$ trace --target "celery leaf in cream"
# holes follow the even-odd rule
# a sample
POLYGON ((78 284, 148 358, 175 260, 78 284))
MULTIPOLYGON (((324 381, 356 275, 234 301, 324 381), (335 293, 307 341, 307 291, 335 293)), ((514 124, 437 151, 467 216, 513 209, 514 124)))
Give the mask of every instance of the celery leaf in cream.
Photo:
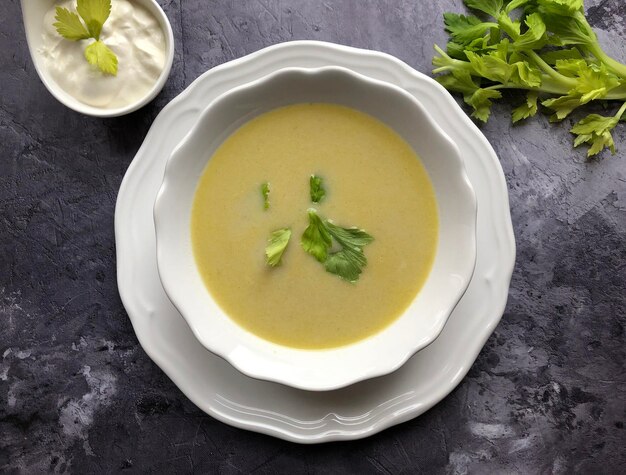
POLYGON ((56 7, 56 14, 55 18, 57 21, 53 25, 61 36, 67 39, 75 41, 90 38, 91 36, 89 32, 80 20, 79 16, 65 8, 56 7))
POLYGON ((77 11, 83 19, 92 37, 98 40, 103 26, 110 14, 111 10, 111 0, 77 0, 77 11))
POLYGON ((85 40, 92 38, 96 40, 85 48, 85 57, 89 63, 97 67, 105 74, 117 75, 118 65, 118 59, 114 52, 99 39, 103 26, 111 13, 111 0, 77 0, 77 14, 65 8, 57 7, 54 26, 59 34, 64 38, 73 41, 85 40))
POLYGON ((101 41, 96 41, 85 48, 85 56, 88 62, 93 65, 98 67, 102 72, 113 75, 117 75, 118 64, 118 60, 115 54, 101 41))

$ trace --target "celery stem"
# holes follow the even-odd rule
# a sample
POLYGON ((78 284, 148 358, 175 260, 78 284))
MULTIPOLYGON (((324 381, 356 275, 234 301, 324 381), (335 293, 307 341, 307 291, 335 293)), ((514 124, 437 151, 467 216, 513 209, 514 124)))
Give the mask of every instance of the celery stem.
POLYGON ((590 42, 584 45, 597 59, 603 62, 623 79, 626 80, 626 65, 617 61, 605 53, 602 49, 598 40, 598 38, 593 29, 589 24, 583 12, 578 11, 573 17, 578 21, 579 25, 583 27, 587 32, 591 40, 590 42))
POLYGON ((606 54, 601 48, 598 44, 593 44, 587 46, 590 52, 598 59, 603 62, 612 70, 619 75, 622 79, 626 80, 626 65, 623 64, 615 60, 606 54))
POLYGON ((569 78, 559 73, 542 59, 535 51, 529 51, 526 51, 542 70, 555 80, 569 87, 570 89, 576 87, 577 81, 573 78, 569 78))
POLYGON ((501 35, 500 31, 498 27, 493 27, 490 29, 489 38, 489 43, 490 45, 494 45, 500 42, 501 40, 501 35))

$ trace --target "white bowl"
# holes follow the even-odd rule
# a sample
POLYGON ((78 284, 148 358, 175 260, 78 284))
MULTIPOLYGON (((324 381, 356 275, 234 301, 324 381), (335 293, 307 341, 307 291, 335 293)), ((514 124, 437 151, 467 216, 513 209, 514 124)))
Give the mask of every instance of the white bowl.
POLYGON ((96 107, 85 104, 72 96, 61 88, 48 72, 43 59, 39 51, 42 46, 43 18, 56 2, 56 0, 21 0, 21 5, 25 30, 30 53, 36 70, 41 80, 50 93, 63 104, 69 108, 86 115, 97 117, 115 117, 125 115, 139 109, 154 99, 163 88, 166 82, 172 67, 174 51, 174 39, 171 25, 165 13, 155 0, 132 0, 142 6, 156 18, 163 31, 165 42, 165 62, 162 72, 154 85, 145 96, 132 103, 120 108, 110 109, 96 107))
POLYGON ((473 272, 476 256, 476 200, 457 147, 443 132, 414 97, 397 87, 336 66, 313 69, 288 68, 229 91, 218 98, 207 107, 192 130, 173 152, 167 163, 163 182, 157 196, 154 209, 159 274, 166 293, 186 320, 198 340, 210 351, 224 358, 245 375, 308 390, 332 390, 396 370, 411 356, 436 338, 467 287, 473 272), (374 116, 396 130, 419 154, 434 186, 438 203, 440 227, 438 246, 433 267, 423 287, 406 311, 394 322, 379 333, 351 345, 325 350, 302 350, 278 345, 258 337, 239 326, 219 307, 205 286, 196 265, 192 250, 190 226, 192 205, 197 183, 210 157, 225 139, 245 122, 258 115, 281 106, 302 102, 330 102, 352 107, 374 116))

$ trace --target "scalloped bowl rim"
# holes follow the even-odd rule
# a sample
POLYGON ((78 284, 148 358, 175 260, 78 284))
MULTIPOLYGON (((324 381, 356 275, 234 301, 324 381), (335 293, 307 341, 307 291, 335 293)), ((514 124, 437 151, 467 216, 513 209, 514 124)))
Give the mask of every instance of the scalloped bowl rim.
MULTIPOLYGON (((370 78, 342 67, 327 66, 318 68, 285 68, 225 92, 206 107, 194 126, 173 151, 166 164, 163 180, 154 203, 154 215, 158 272, 165 292, 184 318, 197 339, 206 349, 223 358, 241 372, 253 378, 276 382, 300 389, 318 391, 332 390, 395 371, 413 355, 436 339, 470 282, 476 262, 476 226, 477 202, 458 148, 435 122, 417 99, 397 86, 370 78), (357 96, 356 100, 369 101, 378 94, 420 119, 425 131, 420 134, 431 147, 437 146, 444 159, 432 161, 431 167, 443 166, 448 187, 445 192, 456 192, 456 201, 448 212, 462 222, 455 228, 454 250, 451 246, 452 236, 443 236, 441 206, 439 210, 440 230, 437 252, 431 273, 411 304, 395 321, 376 334, 346 346, 316 350, 306 350, 282 346, 256 336, 237 324, 217 304, 206 287, 195 264, 190 240, 190 213, 198 178, 215 150, 229 135, 254 116, 284 105, 305 102, 335 102, 361 110, 385 122, 411 144, 411 139, 381 117, 355 105, 342 102, 344 96, 327 101, 265 99, 269 90, 284 80, 309 82, 309 86, 323 80, 329 84, 344 80, 354 89, 364 88, 373 94, 357 96), (450 268, 445 272, 448 289, 427 287, 442 258, 450 268), (425 301, 437 310, 427 314, 415 312, 418 301, 424 306, 425 301), (241 106, 249 101, 270 101, 272 105, 264 107, 241 106), (416 335, 406 330, 425 329, 429 331, 416 335), (195 160, 196 171, 189 173, 188 166, 195 160), (179 200, 181 193, 186 194, 185 204, 179 200), (446 253, 442 253, 442 238, 446 244, 446 253), (191 184, 186 175, 193 174, 191 184), (429 296, 426 291, 439 294, 429 296)), ((433 180, 432 172, 419 154, 431 177, 440 206, 443 190, 433 180)), ((396 114, 385 104, 389 114, 396 114)), ((309 91, 300 91, 306 98, 309 91)))

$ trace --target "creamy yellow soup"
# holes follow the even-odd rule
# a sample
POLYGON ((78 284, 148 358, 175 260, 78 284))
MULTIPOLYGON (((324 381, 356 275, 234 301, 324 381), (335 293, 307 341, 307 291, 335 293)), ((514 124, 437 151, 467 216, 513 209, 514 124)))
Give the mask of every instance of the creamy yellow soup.
POLYGON ((260 337, 282 345, 310 349, 330 348, 352 343, 377 333, 398 318, 416 296, 428 276, 435 255, 438 233, 438 215, 434 191, 426 171, 412 148, 392 129, 369 115, 343 106, 314 103, 288 106, 268 112, 246 123, 227 138, 210 159, 198 183, 191 218, 192 244, 197 265, 208 290, 226 314, 245 329, 260 337), (308 223, 307 209, 314 207, 320 216, 344 227, 357 226, 373 236, 374 241, 363 249, 368 262, 357 283, 349 283, 326 271, 323 265, 302 249, 300 239, 308 223), (265 261, 265 247, 271 231, 287 227, 293 232, 279 267, 269 267, 265 261), (312 173, 323 178, 327 196, 318 204, 312 203, 309 192, 309 178, 312 173), (260 185, 270 182, 270 209, 264 209, 260 185))

